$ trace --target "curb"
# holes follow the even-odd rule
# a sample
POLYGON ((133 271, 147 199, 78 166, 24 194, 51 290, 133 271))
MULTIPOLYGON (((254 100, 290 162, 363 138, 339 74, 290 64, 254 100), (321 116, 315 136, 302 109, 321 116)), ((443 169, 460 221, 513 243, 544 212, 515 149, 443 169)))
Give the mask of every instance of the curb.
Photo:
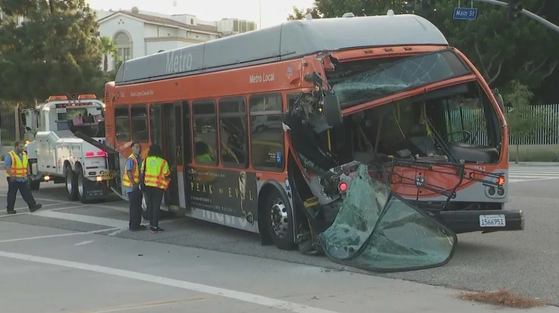
POLYGON ((517 164, 516 164, 513 162, 509 162, 509 166, 520 166, 529 167, 533 166, 546 167, 555 167, 559 166, 559 162, 520 162, 517 164))

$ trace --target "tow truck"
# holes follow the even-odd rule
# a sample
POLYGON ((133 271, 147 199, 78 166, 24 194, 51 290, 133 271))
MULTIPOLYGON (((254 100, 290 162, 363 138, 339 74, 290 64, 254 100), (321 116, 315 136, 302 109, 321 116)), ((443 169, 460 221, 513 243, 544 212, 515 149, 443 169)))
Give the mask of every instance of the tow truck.
POLYGON ((24 129, 25 149, 28 155, 29 163, 28 173, 29 177, 28 182, 31 190, 38 190, 42 182, 65 183, 69 200, 85 203, 95 200, 106 198, 109 192, 107 181, 108 165, 105 151, 75 135, 81 133, 104 145, 105 141, 105 126, 104 119, 105 104, 97 98, 95 94, 70 95, 62 95, 50 96, 45 103, 38 104, 34 109, 25 109, 21 111, 21 122, 24 129))

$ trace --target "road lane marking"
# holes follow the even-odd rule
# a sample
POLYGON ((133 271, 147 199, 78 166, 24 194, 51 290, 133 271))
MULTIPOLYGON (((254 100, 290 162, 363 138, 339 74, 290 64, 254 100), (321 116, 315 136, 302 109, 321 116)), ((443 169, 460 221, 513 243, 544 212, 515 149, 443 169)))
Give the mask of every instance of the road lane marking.
POLYGON ((57 259, 48 258, 30 255, 0 251, 0 257, 51 265, 82 270, 104 274, 126 278, 178 288, 191 291, 219 296, 259 305, 282 310, 299 313, 339 313, 337 312, 308 306, 300 304, 239 291, 211 286, 153 275, 130 271, 96 265, 57 259))
POLYGON ((128 221, 113 219, 92 216, 86 215, 67 213, 60 212, 49 210, 45 211, 38 211, 33 213, 33 215, 44 217, 59 219, 98 225, 101 225, 114 228, 123 228, 128 227, 128 221))
MULTIPOLYGON (((43 207, 47 207, 56 205, 60 205, 60 203, 50 203, 52 204, 47 204, 41 206, 43 207)), ((27 210, 29 209, 26 205, 26 207, 15 208, 16 212, 18 210, 27 210)))
POLYGON ((85 241, 78 243, 75 244, 75 246, 79 246, 88 244, 93 242, 95 241, 91 240, 89 241, 85 241))
POLYGON ((205 298, 199 297, 195 298, 188 298, 183 300, 165 301, 161 301, 144 303, 132 304, 102 309, 97 309, 85 311, 77 312, 75 313, 110 313, 115 312, 136 310, 141 309, 158 307, 167 306, 175 304, 185 303, 198 301, 202 301, 207 300, 215 297, 207 297, 205 298))
MULTIPOLYGON (((6 214, 0 215, 0 218, 7 218, 16 216, 27 215, 32 216, 38 214, 34 212, 21 212, 23 213, 10 214, 6 214)), ((83 206, 69 206, 71 207, 67 207, 52 209, 41 211, 39 212, 50 211, 57 211, 71 209, 77 208, 81 208, 83 206)), ((19 209, 18 209, 16 210, 21 210, 19 209)))
POLYGON ((109 229, 104 229, 86 232, 78 232, 59 234, 54 235, 50 235, 31 237, 18 238, 12 239, 0 240, 0 243, 4 243, 22 241, 34 240, 52 238, 71 236, 84 235, 96 234, 99 233, 111 231, 115 230, 115 228, 107 228, 109 229))
MULTIPOLYGON (((83 204, 80 206, 87 207, 94 207, 108 209, 120 211, 124 212, 128 212, 129 209, 126 207, 112 206, 108 205, 94 204, 83 204)), ((42 201, 55 202, 61 204, 76 204, 76 202, 74 201, 54 200, 52 199, 42 198, 35 198, 35 200, 42 201)), ((7 197, 7 195, 1 194, 0 193, 0 197, 7 197)), ((124 201, 122 202, 114 202, 117 203, 121 203, 126 202, 124 201)), ((4 190, 0 189, 0 191, 7 191, 8 190, 4 190)))

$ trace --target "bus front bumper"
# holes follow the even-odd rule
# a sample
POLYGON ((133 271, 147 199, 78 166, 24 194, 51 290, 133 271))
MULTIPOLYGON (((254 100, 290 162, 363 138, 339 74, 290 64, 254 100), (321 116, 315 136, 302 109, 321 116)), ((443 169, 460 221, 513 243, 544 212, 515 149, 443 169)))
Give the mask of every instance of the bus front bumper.
POLYGON ((480 231, 484 233, 502 231, 515 231, 524 230, 524 218, 522 210, 473 210, 471 211, 441 211, 439 217, 442 223, 456 233, 456 234, 480 231))

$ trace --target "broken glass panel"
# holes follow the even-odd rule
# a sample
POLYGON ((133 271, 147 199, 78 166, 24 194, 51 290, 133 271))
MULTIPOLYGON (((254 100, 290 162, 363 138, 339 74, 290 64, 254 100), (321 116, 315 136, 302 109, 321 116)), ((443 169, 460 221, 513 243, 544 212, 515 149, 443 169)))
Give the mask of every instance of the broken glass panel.
POLYGON ((342 206, 332 226, 319 235, 321 245, 328 256, 335 261, 343 264, 368 270, 387 272, 411 270, 429 268, 444 265, 449 261, 453 253, 456 241, 456 235, 435 220, 392 193, 389 186, 370 177, 367 165, 360 165, 352 179, 346 176, 341 179, 349 182, 347 196, 343 201, 342 206))
POLYGON ((343 108, 361 103, 378 99, 410 89, 469 74, 471 70, 462 62, 456 53, 450 50, 443 50, 411 57, 397 58, 386 58, 342 63, 338 65, 336 71, 328 74, 328 81, 332 86, 343 108))

